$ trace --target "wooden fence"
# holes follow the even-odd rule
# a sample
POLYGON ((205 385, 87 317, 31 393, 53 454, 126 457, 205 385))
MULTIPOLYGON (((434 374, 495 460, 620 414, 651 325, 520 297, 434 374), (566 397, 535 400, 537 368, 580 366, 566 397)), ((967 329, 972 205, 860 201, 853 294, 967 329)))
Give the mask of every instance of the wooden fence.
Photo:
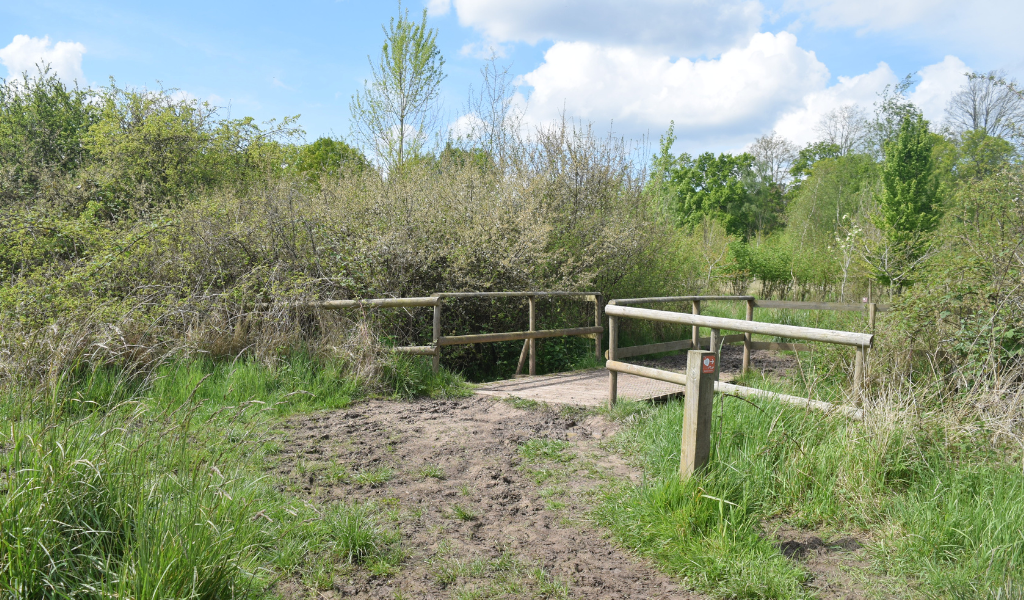
MULTIPOLYGON (((734 301, 746 303, 745 321, 754 321, 755 309, 818 310, 829 311, 862 312, 866 314, 870 331, 874 332, 877 313, 889 311, 889 305, 871 302, 859 303, 779 301, 759 300, 752 296, 680 296, 676 297, 658 297, 610 300, 609 305, 626 306, 641 304, 656 304, 690 302, 692 315, 701 315, 701 301, 734 301)), ((718 344, 743 344, 742 372, 747 373, 750 363, 750 354, 752 350, 766 350, 802 352, 812 350, 810 345, 799 343, 771 342, 753 341, 750 333, 729 335, 717 340, 718 344)), ((700 326, 694 325, 692 329, 691 339, 619 348, 618 357, 624 358, 664 352, 693 349, 699 350, 712 339, 700 338, 700 326)), ((864 361, 868 360, 866 354, 860 358, 864 361)))
MULTIPOLYGON (((873 343, 873 334, 840 331, 758 322, 749 318, 745 320, 705 316, 698 314, 666 311, 623 306, 621 300, 613 300, 604 308, 609 320, 609 345, 606 366, 609 371, 609 405, 613 405, 617 397, 617 374, 621 372, 678 384, 686 386, 686 374, 624 363, 618 359, 649 353, 653 348, 676 344, 672 349, 689 348, 692 341, 672 342, 630 348, 631 353, 620 354, 618 346, 618 318, 633 318, 693 326, 695 340, 699 340, 696 334, 698 327, 711 328, 710 348, 717 356, 723 343, 732 336, 721 336, 721 330, 740 331, 745 344, 744 369, 748 366, 751 334, 761 334, 817 342, 853 346, 856 350, 853 389, 854 399, 858 406, 862 403, 862 394, 865 352, 873 343)), ((742 396, 763 395, 817 408, 836 409, 831 405, 802 398, 789 397, 760 390, 716 382, 715 390, 742 396)), ((855 418, 863 415, 855 409, 838 409, 855 418)), ((752 312, 748 303, 748 318, 752 312)), ((732 299, 736 297, 715 297, 732 299)))
POLYGON ((525 340, 515 375, 520 374, 528 357, 530 375, 536 375, 536 340, 555 337, 580 336, 592 337, 595 341, 595 357, 601 358, 602 335, 605 329, 601 326, 601 294, 594 292, 479 292, 437 293, 427 297, 421 297, 351 300, 333 300, 293 305, 297 307, 318 308, 322 310, 334 310, 359 308, 433 307, 432 345, 393 347, 394 352, 407 354, 433 356, 433 372, 439 371, 442 348, 448 346, 508 341, 525 340), (527 298, 529 331, 489 333, 449 336, 442 335, 442 303, 447 300, 455 300, 467 298, 527 298), (576 298, 594 303, 594 326, 547 330, 536 330, 536 300, 545 298, 576 298))

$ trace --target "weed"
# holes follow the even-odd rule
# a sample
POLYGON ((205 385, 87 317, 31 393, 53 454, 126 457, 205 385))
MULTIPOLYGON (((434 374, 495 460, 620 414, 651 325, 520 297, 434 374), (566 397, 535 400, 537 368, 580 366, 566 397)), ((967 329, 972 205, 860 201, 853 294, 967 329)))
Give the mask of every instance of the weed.
POLYGON ((562 463, 566 463, 570 462, 576 458, 576 454, 567 451, 572 445, 570 442, 543 438, 534 438, 520 445, 519 450, 519 454, 525 459, 529 461, 536 461, 547 460, 562 463))
POLYGON ((460 520, 465 521, 471 521, 477 519, 477 515, 470 511, 457 504, 454 504, 452 509, 455 517, 460 520))
POLYGON ((394 474, 393 469, 382 466, 374 468, 360 471, 351 475, 350 480, 354 484, 372 487, 378 487, 391 480, 394 474))
POLYGON ((439 480, 443 480, 447 477, 444 471, 440 466, 434 465, 428 465, 423 468, 420 473, 424 479, 431 478, 439 480))

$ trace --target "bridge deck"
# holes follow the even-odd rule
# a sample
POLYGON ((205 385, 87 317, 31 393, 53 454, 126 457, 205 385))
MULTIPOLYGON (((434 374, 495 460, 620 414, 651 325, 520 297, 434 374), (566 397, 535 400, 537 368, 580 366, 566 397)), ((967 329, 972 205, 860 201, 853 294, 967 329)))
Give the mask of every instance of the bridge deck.
MULTIPOLYGON (((553 404, 567 404, 581 406, 605 406, 608 400, 608 371, 604 369, 589 370, 536 376, 529 376, 477 385, 475 392, 479 395, 497 397, 515 397, 553 404)), ((684 392, 683 386, 620 373, 618 377, 618 395, 619 399, 640 400, 659 400, 684 392)))

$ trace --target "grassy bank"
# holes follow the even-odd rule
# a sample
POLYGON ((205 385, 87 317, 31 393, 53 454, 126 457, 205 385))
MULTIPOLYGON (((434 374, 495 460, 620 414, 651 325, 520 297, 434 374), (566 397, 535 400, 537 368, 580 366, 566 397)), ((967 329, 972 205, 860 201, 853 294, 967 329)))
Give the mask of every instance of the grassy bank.
POLYGON ((867 546, 875 572, 866 574, 880 597, 992 598, 1019 597, 1024 576, 1024 485, 1019 464, 1000 460, 985 432, 969 433, 954 429, 937 416, 878 410, 863 425, 758 400, 757 405, 732 398, 716 397, 711 466, 682 484, 677 475, 683 409, 680 402, 657 407, 624 406, 618 412, 629 424, 614 442, 643 468, 646 480, 640 485, 621 485, 608 492, 596 514, 599 522, 609 527, 622 544, 657 561, 665 570, 686 579, 695 588, 723 598, 813 598, 805 583, 809 575, 798 563, 784 557, 766 534, 777 521, 824 532, 823 537, 853 533, 867 546))
MULTIPOLYGON (((401 558, 397 538, 376 504, 317 506, 283 494, 266 472, 265 460, 279 450, 272 434, 281 417, 297 412, 348 406, 368 393, 343 367, 298 355, 272 369, 252 361, 220 362, 197 360, 166 363, 144 378, 131 378, 114 368, 83 369, 44 394, 22 389, 7 390, 0 398, 0 414, 7 424, 0 435, 0 595, 22 598, 107 597, 229 598, 259 595, 283 577, 310 580, 359 564, 383 573, 401 558)), ((422 362, 399 359, 389 365, 390 397, 461 394, 465 385, 446 372, 436 376, 422 362)))

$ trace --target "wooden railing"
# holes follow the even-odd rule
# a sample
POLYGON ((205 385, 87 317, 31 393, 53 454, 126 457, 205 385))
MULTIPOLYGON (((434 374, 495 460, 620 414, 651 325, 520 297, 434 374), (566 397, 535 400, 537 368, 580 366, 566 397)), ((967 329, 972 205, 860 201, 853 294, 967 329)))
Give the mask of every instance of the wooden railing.
MULTIPOLYGON (((866 313, 870 331, 874 332, 877 313, 889 311, 889 305, 870 302, 858 303, 779 301, 759 300, 752 296, 679 296, 675 297, 658 297, 610 300, 609 305, 626 306, 641 304, 656 304, 690 302, 692 315, 701 315, 702 301, 734 301, 746 303, 745 321, 754 321, 754 309, 818 310, 831 311, 862 312, 866 313)), ((718 340, 718 344, 743 344, 742 373, 749 371, 751 350, 766 350, 804 352, 812 350, 810 345, 798 343, 753 341, 750 333, 734 335, 727 335, 718 340)), ((692 326, 691 339, 620 348, 618 356, 624 358, 657 353, 693 349, 701 349, 710 339, 700 337, 700 326, 692 326)))
POLYGON ((441 303, 434 304, 433 343, 435 349, 433 366, 435 373, 439 368, 442 347, 455 345, 525 340, 516 369, 516 376, 520 374, 527 359, 529 360, 529 375, 536 375, 536 340, 555 337, 576 336, 592 337, 595 342, 595 357, 601 359, 601 340, 604 329, 601 325, 601 294, 596 292, 462 292, 458 293, 439 293, 431 296, 440 299, 515 297, 523 297, 528 300, 529 320, 529 331, 476 334, 453 336, 443 336, 441 328, 441 303), (548 330, 536 330, 536 302, 537 298, 577 298, 594 303, 594 326, 590 327, 548 330))
POLYGON ((595 341, 595 357, 601 358, 602 335, 605 329, 601 326, 601 294, 594 292, 475 292, 439 293, 424 297, 347 300, 333 300, 286 305, 293 307, 316 308, 323 310, 334 310, 359 308, 433 307, 432 344, 421 346, 403 346, 392 348, 395 352, 407 354, 433 356, 433 372, 439 371, 442 348, 448 346, 521 340, 525 340, 517 366, 516 375, 520 374, 527 359, 529 360, 529 375, 536 375, 536 340, 555 337, 576 336, 592 337, 595 341), (447 336, 442 335, 442 303, 446 300, 454 300, 468 298, 527 298, 529 331, 508 332, 447 336), (577 298, 594 303, 594 326, 547 330, 536 330, 536 301, 540 298, 577 298))
MULTIPOLYGON (((609 371, 609 405, 613 405, 617 398, 617 374, 621 372, 678 384, 686 386, 686 375, 680 373, 625 363, 618 359, 641 354, 642 350, 667 344, 655 344, 632 348, 633 354, 621 355, 618 346, 618 318, 633 318, 692 326, 695 330, 700 327, 711 328, 710 348, 717 356, 723 342, 731 336, 721 336, 721 330, 741 331, 748 349, 751 334, 770 335, 808 341, 853 346, 856 350, 853 384, 853 396, 858 407, 862 401, 862 394, 865 352, 873 343, 873 334, 829 330, 735 319, 705 316, 694 314, 622 306, 622 301, 615 300, 604 307, 609 320, 609 345, 606 366, 609 371)), ((772 396, 812 407, 833 409, 832 405, 803 398, 787 397, 760 390, 716 382, 716 390, 741 396, 762 395, 772 396)), ((855 409, 836 409, 841 410, 858 419, 863 414, 855 409)), ((749 361, 749 349, 744 352, 744 369, 749 361)), ((685 341, 666 343, 671 344, 689 343, 685 341)))

